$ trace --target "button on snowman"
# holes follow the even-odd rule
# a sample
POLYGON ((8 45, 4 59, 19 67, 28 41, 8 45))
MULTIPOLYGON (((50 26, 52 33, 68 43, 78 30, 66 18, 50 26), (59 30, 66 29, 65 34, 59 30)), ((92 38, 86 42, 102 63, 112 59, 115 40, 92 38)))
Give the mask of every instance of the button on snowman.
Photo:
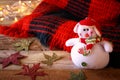
POLYGON ((95 21, 92 19, 88 17, 83 20, 82 20, 76 24, 74 28, 74 32, 78 34, 79 37, 77 38, 72 38, 66 41, 66 46, 73 46, 71 50, 71 58, 73 62, 76 66, 80 68, 91 69, 100 69, 106 67, 109 62, 109 53, 112 52, 113 48, 112 44, 108 41, 104 40, 101 38, 101 34, 99 26, 96 21, 95 21))

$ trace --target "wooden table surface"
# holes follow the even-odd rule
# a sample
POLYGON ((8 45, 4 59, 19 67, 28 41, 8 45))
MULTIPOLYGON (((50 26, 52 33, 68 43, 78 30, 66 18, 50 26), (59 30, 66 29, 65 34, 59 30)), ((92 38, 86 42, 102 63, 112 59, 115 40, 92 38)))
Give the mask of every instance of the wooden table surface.
MULTIPOLYGON (((41 67, 44 68, 41 70, 44 70, 48 75, 44 77, 41 77, 37 76, 36 80, 69 80, 70 76, 70 73, 73 72, 77 74, 80 70, 84 70, 83 71, 85 74, 87 78, 87 80, 120 80, 120 69, 117 69, 109 67, 103 69, 97 70, 86 70, 80 69, 73 65, 72 61, 70 59, 70 54, 64 51, 33 51, 25 52, 27 51, 23 51, 22 50, 21 55, 25 55, 28 56, 28 57, 22 60, 21 59, 22 64, 29 64, 38 63, 42 60, 44 60, 43 52, 44 53, 48 55, 52 55, 54 53, 58 55, 58 56, 62 56, 63 57, 62 59, 55 62, 54 63, 52 66, 48 66, 45 64, 41 63, 41 67)), ((22 66, 11 65, 7 67, 4 69, 3 70, 0 64, 0 80, 24 80, 22 79, 27 80, 31 80, 30 77, 21 75, 15 75, 15 74, 20 72, 22 66)), ((1 50, 0 52, 0 56, 5 57, 3 53, 14 53, 14 51, 1 50)))
MULTIPOLYGON (((120 71, 119 69, 107 68, 106 69, 98 70, 84 70, 85 74, 87 77, 87 79, 85 80, 120 80, 120 71)), ((45 69, 45 72, 48 73, 48 76, 42 77, 37 76, 36 80, 68 80, 70 77, 70 73, 73 72, 78 73, 79 70, 75 69, 69 69, 71 70, 67 69, 60 69, 62 70, 58 69, 51 69, 53 70, 49 69, 45 69)), ((13 75, 19 72, 21 71, 19 70, 2 70, 4 71, 0 71, 0 80, 31 80, 30 77, 26 76, 18 75, 13 75)))

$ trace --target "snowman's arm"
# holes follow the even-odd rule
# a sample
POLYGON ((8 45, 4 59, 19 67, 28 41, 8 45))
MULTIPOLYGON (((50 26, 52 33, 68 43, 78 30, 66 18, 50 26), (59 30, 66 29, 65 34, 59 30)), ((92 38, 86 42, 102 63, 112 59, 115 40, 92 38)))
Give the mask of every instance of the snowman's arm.
POLYGON ((106 52, 112 52, 113 51, 113 47, 112 43, 109 42, 104 40, 103 42, 102 40, 102 44, 106 52))
POLYGON ((73 38, 68 40, 67 40, 65 44, 67 46, 73 46, 79 42, 79 38, 73 38))

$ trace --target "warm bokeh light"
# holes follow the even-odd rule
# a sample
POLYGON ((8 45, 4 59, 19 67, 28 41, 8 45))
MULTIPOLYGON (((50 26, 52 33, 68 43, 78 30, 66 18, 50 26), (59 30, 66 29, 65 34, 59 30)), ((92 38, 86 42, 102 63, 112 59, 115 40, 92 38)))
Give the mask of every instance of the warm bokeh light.
POLYGON ((16 1, 12 4, 7 3, 6 5, 2 5, 2 7, 0 3, 0 22, 4 22, 8 21, 15 22, 17 21, 22 17, 26 15, 28 15, 34 10, 32 9, 36 9, 34 8, 42 1, 40 0, 30 0, 26 1, 28 0, 23 1, 19 0, 20 1, 16 1))

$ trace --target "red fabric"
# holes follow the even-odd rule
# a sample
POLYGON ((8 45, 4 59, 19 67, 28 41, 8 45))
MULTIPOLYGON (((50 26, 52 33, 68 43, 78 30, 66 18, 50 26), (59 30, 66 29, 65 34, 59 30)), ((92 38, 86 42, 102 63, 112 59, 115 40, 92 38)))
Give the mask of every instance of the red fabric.
POLYGON ((115 0, 75 0, 77 1, 73 0, 46 0, 44 1, 50 4, 55 5, 66 10, 67 11, 80 18, 84 15, 84 18, 86 15, 86 17, 88 16, 94 19, 98 22, 103 26, 112 26, 110 25, 114 26, 116 23, 116 19, 118 16, 119 14, 120 16, 120 5, 119 1, 115 0), (87 7, 89 7, 89 10, 87 10, 87 7))
POLYGON ((100 42, 99 38, 96 38, 96 42, 94 43, 88 43, 87 45, 86 40, 86 38, 80 38, 80 42, 85 44, 86 46, 87 51, 88 49, 92 49, 93 45, 98 42, 100 42))
POLYGON ((68 3, 68 0, 43 0, 46 2, 50 4, 55 5, 61 8, 65 8, 68 3))
POLYGON ((89 12, 88 16, 92 17, 94 19, 100 24, 102 25, 100 26, 115 26, 116 24, 116 20, 120 14, 120 3, 116 0, 91 0, 90 9, 89 7, 89 12))
POLYGON ((94 44, 88 44, 86 47, 87 50, 92 49, 93 45, 94 44))
POLYGON ((71 38, 76 36, 78 35, 74 33, 73 30, 74 27, 76 23, 75 21, 68 21, 63 24, 61 25, 60 26, 52 38, 49 45, 50 45, 50 49, 53 49, 54 47, 61 48, 59 49, 70 51, 71 49, 71 47, 66 47, 65 44, 66 40, 68 40, 71 36, 71 38))
POLYGON ((86 40, 85 42, 86 38, 80 38, 80 42, 84 43, 85 44, 86 44, 86 40))

